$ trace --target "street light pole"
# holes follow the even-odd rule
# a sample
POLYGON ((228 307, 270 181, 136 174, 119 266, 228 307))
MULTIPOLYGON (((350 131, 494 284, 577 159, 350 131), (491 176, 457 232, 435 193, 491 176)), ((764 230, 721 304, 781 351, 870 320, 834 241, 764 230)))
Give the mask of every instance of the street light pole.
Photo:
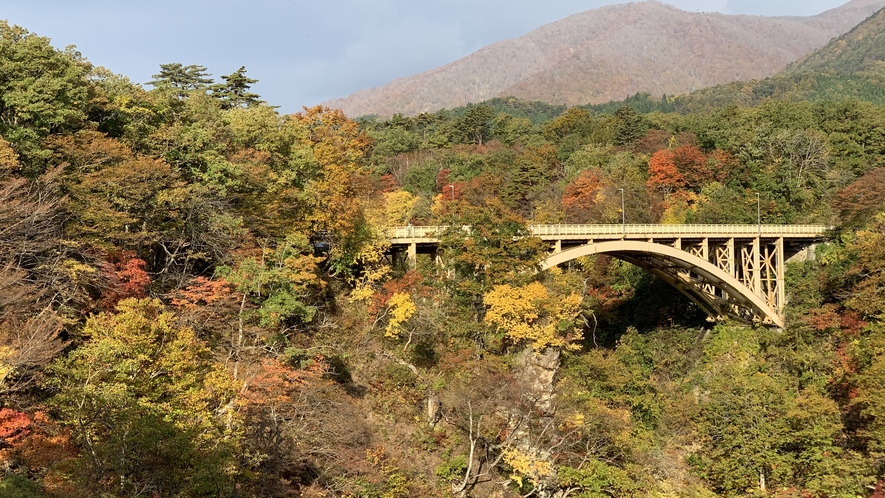
POLYGON ((625 204, 624 189, 620 187, 619 191, 620 190, 622 201, 622 210, 621 208, 622 216, 622 232, 625 236, 626 231, 625 222, 625 204))
POLYGON ((757 222, 758 232, 761 237, 761 212, 760 195, 757 191, 756 193, 757 201, 757 222))

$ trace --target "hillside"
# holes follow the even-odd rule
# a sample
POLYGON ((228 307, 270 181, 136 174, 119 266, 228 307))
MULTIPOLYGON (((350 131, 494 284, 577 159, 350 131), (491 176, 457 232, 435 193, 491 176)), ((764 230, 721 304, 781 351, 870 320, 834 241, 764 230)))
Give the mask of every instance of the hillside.
POLYGON ((709 111, 728 105, 737 105, 747 107, 757 105, 768 99, 799 101, 836 101, 852 99, 885 105, 885 72, 881 69, 885 56, 885 8, 865 20, 849 32, 791 65, 779 74, 759 80, 741 81, 714 86, 663 100, 647 93, 637 94, 626 99, 586 107, 594 113, 612 113, 623 105, 628 105, 638 112, 643 113, 654 111, 687 113, 709 111))
MULTIPOLYGON (((316 107, 286 116, 254 94, 242 68, 215 85, 199 65, 164 64, 151 91, 91 65, 78 51, 54 49, 49 40, 0 20, 0 470, 0 498, 178 497, 283 498, 639 497, 643 496, 880 497, 885 478, 885 107, 859 102, 778 102, 690 115, 639 115, 624 108, 609 116, 506 98, 419 117, 351 120, 340 111, 316 107), (771 291, 786 290, 783 330, 714 316, 671 285, 673 274, 646 272, 648 255, 593 256, 539 272, 552 247, 529 232, 527 224, 624 224, 822 224, 837 227, 807 260, 787 264, 785 277, 756 273, 771 291), (393 252, 390 226, 440 226, 436 254, 393 252)), ((775 241, 741 239, 779 266, 775 241)))
POLYGON ((326 102, 327 106, 340 108, 350 115, 401 113, 411 115, 504 96, 568 105, 597 104, 643 92, 655 94, 679 94, 732 81, 758 79, 776 74, 792 62, 847 31, 885 4, 885 0, 856 0, 813 17, 767 17, 688 12, 654 1, 610 6, 587 11, 544 26, 519 38, 498 42, 459 60, 428 72, 396 80, 382 87, 362 90, 347 97, 326 102))
POLYGON ((830 42, 824 47, 804 58, 790 65, 784 72, 786 74, 815 73, 826 73, 847 74, 871 71, 881 71, 883 61, 885 61, 885 10, 880 10, 847 33, 830 42))

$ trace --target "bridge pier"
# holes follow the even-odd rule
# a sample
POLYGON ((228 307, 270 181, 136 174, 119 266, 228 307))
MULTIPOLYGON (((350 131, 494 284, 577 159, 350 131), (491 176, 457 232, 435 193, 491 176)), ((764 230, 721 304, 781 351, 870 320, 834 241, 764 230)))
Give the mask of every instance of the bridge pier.
POLYGON ((413 242, 408 245, 407 252, 407 263, 410 269, 415 269, 417 266, 417 242, 413 242))

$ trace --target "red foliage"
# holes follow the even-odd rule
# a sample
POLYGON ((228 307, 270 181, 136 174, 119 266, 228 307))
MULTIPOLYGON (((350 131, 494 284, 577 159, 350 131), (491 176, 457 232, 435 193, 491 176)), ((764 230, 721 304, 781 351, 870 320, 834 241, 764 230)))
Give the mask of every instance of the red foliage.
POLYGON ((856 311, 844 310, 840 317, 840 327, 845 334, 852 337, 858 337, 863 329, 868 325, 868 322, 863 320, 860 314, 856 311))
POLYGON ((818 309, 810 309, 806 319, 808 324, 817 331, 824 331, 830 329, 837 329, 840 324, 840 315, 838 307, 831 304, 827 304, 818 309))
POLYGON ((203 277, 196 277, 189 286, 184 289, 179 291, 175 297, 171 301, 173 305, 192 309, 197 308, 201 303, 208 305, 220 300, 230 295, 232 291, 230 284, 224 279, 213 280, 203 277))
POLYGON ((562 206, 569 222, 586 222, 599 221, 591 218, 600 214, 593 210, 600 198, 600 192, 603 187, 602 181, 595 172, 588 170, 583 170, 577 178, 565 187, 562 200, 562 206))
POLYGON ((742 184, 746 183, 750 181, 750 172, 736 157, 720 149, 715 149, 709 156, 709 166, 715 181, 720 182, 724 182, 730 178, 742 184))
POLYGON ((127 298, 142 298, 146 296, 147 290, 151 283, 151 279, 146 270, 146 261, 136 257, 134 252, 129 251, 110 255, 107 263, 102 267, 109 284, 103 294, 101 302, 105 309, 113 308, 120 301, 127 298))
POLYGON ((30 427, 32 420, 28 414, 15 410, 5 408, 0 410, 0 439, 6 445, 13 447, 20 445, 22 440, 30 434, 30 427))
MULTIPOLYGON (((20 467, 26 469, 46 469, 75 456, 75 450, 71 444, 69 432, 50 419, 41 411, 36 411, 32 415, 12 409, 0 409, 0 460, 0 464, 9 468, 11 462, 15 462, 20 467)), ((44 483, 49 491, 60 491, 54 495, 64 496, 69 494, 64 492, 66 484, 60 482, 56 484, 54 479, 46 479, 44 483)))
MULTIPOLYGON (((495 199, 500 187, 502 183, 502 177, 491 174, 486 172, 479 175, 468 182, 454 182, 455 192, 455 199, 465 202, 474 206, 483 206, 495 199)), ((450 199, 450 191, 447 189, 443 191, 446 200, 450 199)))
POLYGON ((696 147, 692 145, 684 145, 673 150, 673 163, 684 179, 686 186, 697 189, 713 181, 714 176, 709 166, 707 157, 696 147))
POLYGON ((879 480, 877 483, 874 491, 870 498, 885 498, 885 480, 879 480))
POLYGON ((639 139, 634 147, 634 151, 638 153, 653 154, 658 151, 667 149, 669 145, 671 137, 673 136, 670 132, 657 129, 650 129, 645 136, 639 139))
POLYGON ((885 205, 885 168, 876 168, 842 189, 836 194, 833 205, 844 222, 851 223, 862 223, 885 205))
POLYGON ((399 190, 399 186, 395 178, 391 174, 387 174, 382 176, 375 182, 374 189, 375 192, 385 193, 392 192, 399 190))
POLYGON ((436 186, 438 191, 442 192, 447 189, 449 184, 450 169, 446 168, 442 168, 439 172, 436 179, 436 186))
POLYGON ((649 187, 661 190, 666 193, 670 193, 686 185, 685 179, 676 167, 675 162, 676 157, 673 151, 663 150, 654 154, 649 162, 649 178, 646 185, 649 187))

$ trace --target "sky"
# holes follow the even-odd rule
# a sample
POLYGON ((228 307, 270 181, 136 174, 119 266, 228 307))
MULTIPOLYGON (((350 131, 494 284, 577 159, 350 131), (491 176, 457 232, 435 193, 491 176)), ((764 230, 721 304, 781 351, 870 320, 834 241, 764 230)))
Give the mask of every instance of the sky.
MULTIPOLYGON (((275 0, 156 0, 136 2, 125 0, 0 0, 0 17, 50 39, 57 48, 73 45, 91 62, 128 77, 135 83, 146 83, 163 63, 203 64, 217 80, 245 65, 248 77, 260 80, 251 89, 286 114, 365 88, 379 86, 397 78, 427 71, 462 57, 496 41, 518 37, 542 25, 588 9, 623 2, 615 0, 275 0)), ((685 10, 760 15, 813 15, 843 4, 848 0, 672 0, 665 2, 685 10)))

